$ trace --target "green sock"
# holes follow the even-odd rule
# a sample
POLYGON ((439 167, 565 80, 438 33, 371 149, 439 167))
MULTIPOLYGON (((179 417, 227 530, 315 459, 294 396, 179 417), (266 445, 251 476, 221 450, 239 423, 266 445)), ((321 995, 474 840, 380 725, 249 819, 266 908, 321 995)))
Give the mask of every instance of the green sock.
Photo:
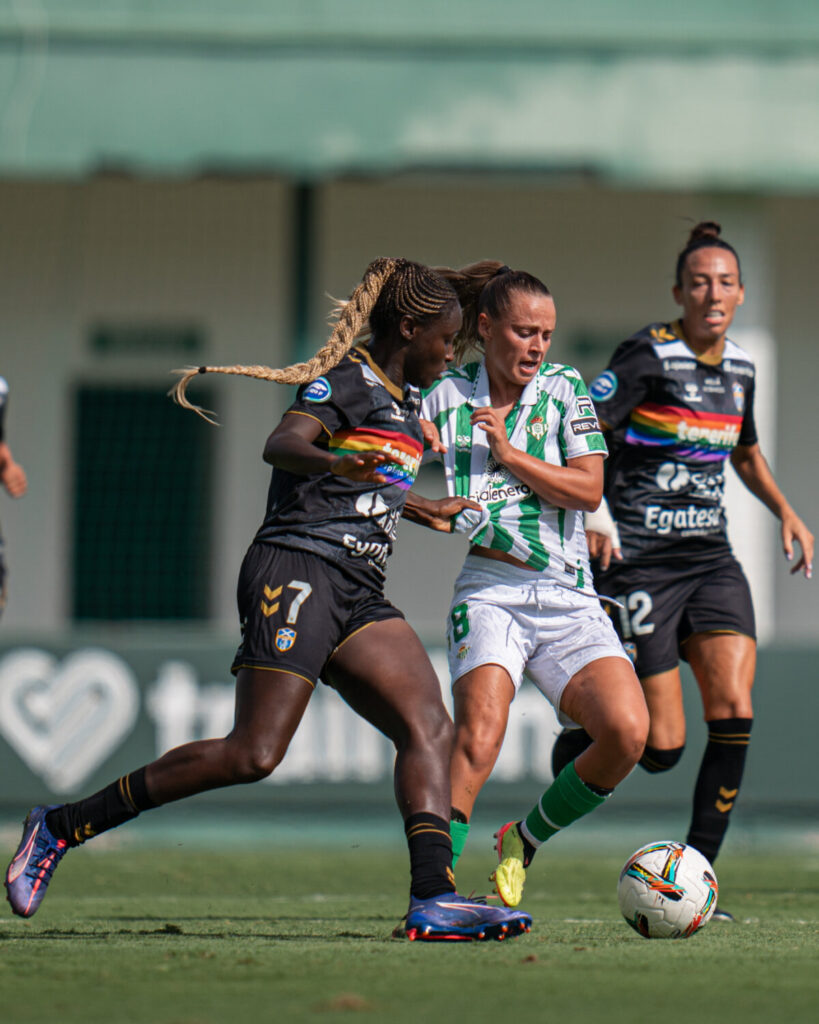
POLYGON ((538 804, 530 811, 522 825, 521 831, 525 838, 536 846, 547 840, 561 829, 598 807, 605 801, 606 797, 592 791, 578 776, 573 762, 569 762, 561 771, 549 789, 544 792, 538 804))
POLYGON ((470 827, 468 823, 452 820, 450 822, 450 830, 452 841, 452 865, 455 866, 465 846, 469 832, 470 827))

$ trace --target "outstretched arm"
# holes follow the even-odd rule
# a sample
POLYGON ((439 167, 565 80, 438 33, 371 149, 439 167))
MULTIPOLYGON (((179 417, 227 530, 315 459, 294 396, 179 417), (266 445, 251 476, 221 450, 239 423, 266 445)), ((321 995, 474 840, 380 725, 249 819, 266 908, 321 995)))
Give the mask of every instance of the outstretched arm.
POLYGON ((814 547, 814 537, 789 504, 776 483, 769 466, 758 444, 737 446, 731 456, 731 462, 744 485, 772 511, 781 520, 781 533, 784 553, 789 561, 794 557, 794 540, 801 547, 801 556, 791 570, 792 575, 803 568, 806 578, 811 578, 814 547))
POLYGON ((471 509, 481 512, 481 506, 470 499, 459 497, 448 497, 440 499, 429 499, 411 491, 407 497, 402 516, 410 521, 440 532, 456 532, 453 521, 456 516, 465 509, 471 509))
POLYGON ((21 465, 14 460, 11 450, 6 442, 0 442, 0 480, 11 497, 17 498, 21 497, 26 493, 27 487, 26 475, 21 465))

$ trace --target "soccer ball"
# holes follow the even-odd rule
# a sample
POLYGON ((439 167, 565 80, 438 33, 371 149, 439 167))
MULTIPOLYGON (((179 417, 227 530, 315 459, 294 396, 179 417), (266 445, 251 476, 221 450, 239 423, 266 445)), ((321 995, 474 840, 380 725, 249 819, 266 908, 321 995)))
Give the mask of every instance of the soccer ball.
POLYGON ((629 857, 620 874, 618 886, 619 905, 624 918, 633 929, 646 938, 687 938, 706 924, 712 915, 717 902, 718 884, 714 871, 708 860, 693 847, 675 841, 659 841, 645 845, 629 857))

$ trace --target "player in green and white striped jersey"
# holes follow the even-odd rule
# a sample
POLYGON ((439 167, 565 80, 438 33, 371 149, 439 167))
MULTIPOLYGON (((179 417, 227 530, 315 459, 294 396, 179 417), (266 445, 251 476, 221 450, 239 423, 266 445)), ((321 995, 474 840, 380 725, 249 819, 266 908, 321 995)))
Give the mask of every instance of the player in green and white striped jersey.
MULTIPOLYGON (((606 447, 582 378, 573 368, 544 362, 555 323, 555 305, 546 287, 534 276, 488 261, 458 271, 436 268, 454 286, 463 307, 464 326, 456 343, 463 354, 466 345, 479 349, 482 359, 450 372, 423 394, 422 416, 438 429, 434 445, 443 457, 449 493, 474 502, 454 519, 452 528, 467 533, 473 544, 456 583, 448 624, 449 663, 453 683, 456 735, 451 767, 453 851, 462 851, 475 798, 492 770, 506 729, 510 705, 525 673, 552 703, 562 724, 580 724, 594 742, 562 771, 524 821, 508 823, 497 832, 500 863, 493 874, 499 895, 510 907, 520 902, 526 867, 538 846, 560 829, 600 805, 639 760, 646 739, 649 714, 634 670, 594 592, 581 514, 600 505, 606 447)), ((423 498, 411 496, 404 511, 408 518, 440 528, 423 498)))
MULTIPOLYGON (((509 553, 529 568, 540 572, 561 584, 594 595, 581 512, 544 502, 529 485, 510 476, 508 470, 493 456, 486 432, 470 423, 474 410, 492 408, 488 370, 482 360, 450 372, 423 396, 423 415, 434 423, 447 450, 444 465, 449 494, 473 499, 486 510, 480 517, 466 515, 462 524, 475 523, 470 540, 483 547, 509 553)), ((561 467, 574 458, 607 451, 584 381, 573 367, 543 362, 504 420, 510 445, 545 463, 561 467)))

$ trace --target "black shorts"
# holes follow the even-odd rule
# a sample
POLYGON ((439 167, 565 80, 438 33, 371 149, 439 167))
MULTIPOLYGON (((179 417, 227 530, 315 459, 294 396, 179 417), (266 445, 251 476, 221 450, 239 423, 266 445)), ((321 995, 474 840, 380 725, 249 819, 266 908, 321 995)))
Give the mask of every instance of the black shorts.
POLYGON ((673 669, 685 655, 685 643, 694 633, 717 632, 733 632, 755 638, 755 620, 750 589, 742 568, 731 554, 714 561, 651 566, 612 564, 607 572, 595 574, 597 593, 617 599, 625 608, 607 607, 624 647, 634 663, 638 676, 645 677, 673 669))
POLYGON ((298 675, 314 685, 332 654, 341 643, 371 622, 404 617, 384 596, 380 588, 352 579, 330 562, 315 554, 262 543, 253 543, 245 556, 239 575, 237 598, 242 638, 231 668, 234 675, 243 667, 261 668, 298 675))

